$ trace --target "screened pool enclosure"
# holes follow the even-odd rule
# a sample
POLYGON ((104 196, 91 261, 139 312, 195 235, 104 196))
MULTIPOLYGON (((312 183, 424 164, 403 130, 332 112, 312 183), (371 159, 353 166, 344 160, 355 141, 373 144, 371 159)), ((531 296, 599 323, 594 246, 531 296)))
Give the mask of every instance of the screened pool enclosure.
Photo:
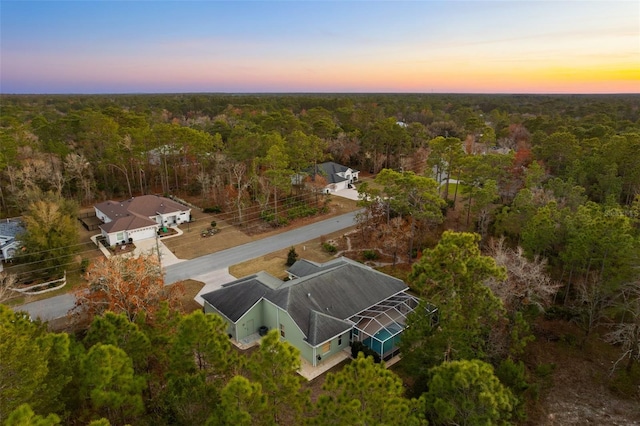
POLYGON ((417 298, 403 292, 395 295, 349 318, 350 322, 354 324, 352 331, 352 342, 359 341, 379 354, 386 361, 398 353, 398 346, 401 336, 406 324, 406 316, 415 310, 419 302, 417 298))

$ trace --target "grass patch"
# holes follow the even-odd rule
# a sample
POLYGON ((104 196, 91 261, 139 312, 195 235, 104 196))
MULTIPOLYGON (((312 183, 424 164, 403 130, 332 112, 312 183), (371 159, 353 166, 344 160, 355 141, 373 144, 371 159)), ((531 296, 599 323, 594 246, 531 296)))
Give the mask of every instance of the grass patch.
POLYGON ((194 280, 186 280, 182 282, 184 290, 184 294, 180 298, 181 303, 183 312, 188 313, 198 310, 202 310, 202 306, 195 301, 194 299, 200 290, 204 287, 204 283, 194 280))

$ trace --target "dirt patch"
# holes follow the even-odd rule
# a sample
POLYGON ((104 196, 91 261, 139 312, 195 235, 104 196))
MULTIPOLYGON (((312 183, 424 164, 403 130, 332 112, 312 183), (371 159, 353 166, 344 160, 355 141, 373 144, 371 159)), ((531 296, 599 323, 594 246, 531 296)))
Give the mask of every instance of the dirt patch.
POLYGON ((619 349, 606 343, 594 336, 582 348, 580 344, 581 332, 572 324, 560 321, 540 321, 536 327, 537 340, 528 346, 530 368, 541 365, 553 366, 553 373, 543 383, 543 387, 539 403, 529 415, 528 424, 549 426, 594 424, 609 425, 640 425, 640 392, 633 398, 625 398, 615 394, 609 388, 611 367, 619 355, 619 349))

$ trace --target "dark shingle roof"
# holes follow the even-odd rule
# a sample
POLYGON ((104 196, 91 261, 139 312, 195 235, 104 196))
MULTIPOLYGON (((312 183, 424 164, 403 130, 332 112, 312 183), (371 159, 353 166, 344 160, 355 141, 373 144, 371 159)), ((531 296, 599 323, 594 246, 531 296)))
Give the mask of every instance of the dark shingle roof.
MULTIPOLYGON (((4 237, 0 241, 0 249, 3 249, 10 245, 15 243, 17 236, 21 233, 25 231, 23 222, 19 219, 4 219, 0 221, 0 237, 4 237)), ((2 257, 2 253, 0 253, 0 258, 2 257)))
POLYGON ((15 238, 19 234, 24 231, 24 225, 20 219, 2 219, 0 222, 0 236, 11 238, 15 238))
POLYGON ((230 320, 235 322, 266 294, 274 291, 257 279, 257 275, 252 275, 225 285, 221 288, 215 291, 202 295, 203 299, 209 303, 230 320))
POLYGON ((310 314, 308 336, 307 340, 314 345, 316 345, 334 337, 351 329, 352 328, 352 324, 345 320, 340 320, 316 311, 312 311, 310 314))
POLYGON ((322 264, 311 261, 305 259, 301 259, 295 262, 286 272, 298 278, 307 276, 327 269, 334 268, 337 263, 344 263, 343 258, 339 258, 322 264))
POLYGON ((307 173, 312 176, 319 174, 325 178, 328 184, 339 183, 348 179, 338 175, 338 173, 343 173, 350 169, 349 168, 334 162, 323 162, 325 163, 318 164, 314 167, 311 167, 304 170, 307 173))
POLYGON ((314 346, 350 328, 346 320, 350 317, 408 288, 402 281, 345 258, 322 264, 319 272, 286 282, 279 286, 266 285, 255 275, 234 282, 220 289, 202 296, 208 302, 229 319, 235 322, 252 306, 263 297, 287 311, 294 321, 306 336, 309 343, 314 346))

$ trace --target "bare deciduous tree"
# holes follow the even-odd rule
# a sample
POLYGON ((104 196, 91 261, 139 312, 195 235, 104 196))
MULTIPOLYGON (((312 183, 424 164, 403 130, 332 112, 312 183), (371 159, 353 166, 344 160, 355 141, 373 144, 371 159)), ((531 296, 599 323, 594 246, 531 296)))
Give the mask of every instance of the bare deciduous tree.
POLYGON ((210 194, 211 190, 212 180, 210 175, 204 171, 200 171, 196 176, 197 181, 200 186, 203 201, 209 199, 210 194))
POLYGON ((408 236, 411 232, 408 225, 403 221, 401 217, 395 217, 387 224, 383 224, 379 227, 381 238, 382 238, 381 245, 387 252, 391 252, 393 259, 393 267, 395 267, 398 259, 398 253, 409 253, 407 241, 409 240, 408 236))
POLYGON ((228 166, 231 182, 227 189, 227 198, 232 206, 237 212, 238 216, 237 219, 239 224, 243 224, 244 220, 244 209, 249 206, 250 202, 247 190, 250 186, 251 182, 248 177, 246 164, 241 162, 237 162, 228 166))
POLYGON ((91 164, 87 160, 82 154, 70 153, 65 157, 64 168, 67 173, 69 180, 75 180, 78 186, 77 190, 81 191, 81 201, 88 202, 93 199, 93 186, 94 182, 91 164))
POLYGON ((1 303, 9 299, 14 291, 13 288, 17 280, 15 274, 10 274, 3 270, 0 274, 0 303, 1 303))
POLYGON ((616 308, 622 311, 621 321, 613 327, 612 331, 605 335, 605 340, 611 344, 620 345, 622 349, 622 354, 614 364, 612 371, 616 368, 618 364, 626 358, 627 362, 626 368, 629 372, 635 362, 640 362, 640 281, 636 281, 627 284, 622 288, 616 301, 616 308))
POLYGON ((342 164, 349 164, 351 159, 358 155, 360 148, 360 143, 357 136, 353 134, 349 134, 342 132, 329 142, 329 150, 335 160, 342 164))
POLYGON ((497 265, 505 267, 507 271, 507 279, 501 282, 494 280, 488 280, 487 285, 502 301, 508 312, 520 311, 526 305, 535 305, 538 309, 543 310, 552 302, 553 297, 560 287, 559 283, 553 281, 546 271, 547 265, 547 260, 537 256, 531 261, 524 256, 524 250, 520 247, 512 249, 505 246, 504 238, 491 242, 489 252, 495 260, 497 265))

